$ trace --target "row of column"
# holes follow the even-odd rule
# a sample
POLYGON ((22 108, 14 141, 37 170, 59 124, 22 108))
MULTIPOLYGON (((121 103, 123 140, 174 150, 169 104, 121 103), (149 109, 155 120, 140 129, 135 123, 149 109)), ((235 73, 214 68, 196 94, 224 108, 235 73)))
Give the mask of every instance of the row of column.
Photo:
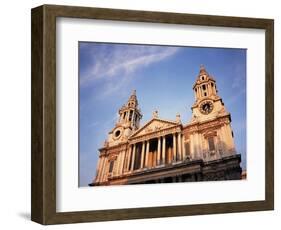
MULTIPOLYGON (((136 157, 137 145, 140 145, 140 143, 136 143, 130 145, 127 151, 123 150, 117 157, 114 161, 113 175, 120 175, 126 172, 130 171, 130 172, 134 171, 135 166, 136 162, 136 157)), ((185 159, 186 152, 185 150, 184 139, 183 135, 179 132, 180 133, 173 133, 172 136, 173 143, 172 154, 172 162, 176 162, 185 159)), ((157 138, 156 161, 153 165, 157 166, 162 165, 169 163, 167 157, 167 135, 161 136, 157 138)), ((108 159, 105 155, 99 159, 97 173, 96 182, 101 182, 107 180, 108 173, 109 169, 109 164, 108 159)), ((153 153, 150 152, 150 148, 151 140, 141 142, 141 146, 140 167, 137 169, 143 169, 149 167, 148 162, 149 164, 149 155, 153 153)))
MULTIPOLYGON (((185 151, 184 138, 182 134, 180 133, 173 133, 173 162, 179 161, 184 159, 185 157, 185 151)), ((157 138, 157 146, 156 165, 161 165, 166 163, 166 136, 161 136, 157 138)), ((140 169, 149 167, 148 166, 149 156, 149 154, 153 154, 150 151, 150 144, 151 140, 147 140, 142 142, 141 152, 141 156, 140 169)), ((137 143, 130 145, 127 159, 128 163, 127 163, 125 171, 133 171, 135 167, 136 159, 136 151, 137 145, 140 143, 137 143)))
MULTIPOLYGON (((208 96, 210 94, 216 94, 215 90, 216 92, 216 90, 214 86, 214 84, 212 87, 211 83, 206 83, 208 84, 205 84, 207 95, 208 96)), ((200 98, 204 96, 204 94, 203 85, 200 86, 196 88, 197 90, 195 92, 195 96, 196 98, 200 98)))

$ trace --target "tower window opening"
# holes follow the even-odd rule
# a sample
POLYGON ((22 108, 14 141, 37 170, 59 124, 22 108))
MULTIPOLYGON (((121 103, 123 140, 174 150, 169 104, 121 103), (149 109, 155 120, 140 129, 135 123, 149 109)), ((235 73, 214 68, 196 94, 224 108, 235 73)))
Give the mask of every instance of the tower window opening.
POLYGON ((207 96, 207 93, 205 91, 204 96, 207 96))
POLYGON ((203 85, 203 90, 206 90, 206 85, 203 85))
POLYGON ((212 82, 211 84, 212 88, 214 85, 212 82))
POLYGON ((129 119, 130 122, 132 120, 132 116, 133 112, 134 111, 130 110, 129 119))
POLYGON ((205 79, 203 75, 202 80, 204 80, 205 79))

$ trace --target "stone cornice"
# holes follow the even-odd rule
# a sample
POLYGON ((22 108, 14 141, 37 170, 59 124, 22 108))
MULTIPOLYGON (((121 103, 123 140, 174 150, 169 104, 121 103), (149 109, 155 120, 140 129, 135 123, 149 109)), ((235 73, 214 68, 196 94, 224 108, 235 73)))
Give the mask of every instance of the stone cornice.
MULTIPOLYGON (((135 138, 137 138, 137 136, 136 135, 146 128, 148 126, 154 121, 159 121, 165 123, 171 124, 171 127, 166 127, 169 128, 176 126, 182 126, 182 124, 175 121, 171 121, 158 118, 153 118, 144 125, 140 128, 134 133, 129 137, 129 140, 131 140, 135 138)), ((163 128, 163 130, 165 129, 167 128, 163 128)), ((157 129, 156 131, 158 131, 157 129)))
POLYGON ((195 102, 192 106, 191 108, 193 109, 199 106, 200 103, 206 100, 210 100, 214 102, 220 101, 221 99, 221 97, 217 95, 212 95, 210 96, 201 98, 200 100, 195 101, 195 102))
POLYGON ((120 151, 125 150, 127 148, 128 142, 128 141, 124 142, 123 142, 116 145, 110 146, 105 146, 99 149, 100 152, 105 150, 108 151, 112 150, 112 149, 116 150, 114 149, 120 149, 120 151))
POLYGON ((194 132, 204 130, 204 129, 216 126, 220 126, 224 124, 228 124, 230 123, 229 118, 230 120, 230 115, 229 113, 211 120, 201 121, 203 122, 197 122, 185 125, 184 127, 183 125, 183 130, 187 132, 194 132))
POLYGON ((172 127, 165 128, 148 133, 144 134, 140 136, 135 137, 128 142, 131 144, 133 144, 144 141, 151 139, 157 138, 163 136, 174 133, 177 133, 182 131, 182 126, 180 123, 179 125, 172 127))

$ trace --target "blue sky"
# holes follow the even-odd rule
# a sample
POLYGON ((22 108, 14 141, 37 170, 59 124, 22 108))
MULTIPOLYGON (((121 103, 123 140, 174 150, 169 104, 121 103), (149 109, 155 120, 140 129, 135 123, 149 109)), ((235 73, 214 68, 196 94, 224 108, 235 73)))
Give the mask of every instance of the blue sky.
POLYGON ((108 132, 113 128, 118 117, 118 110, 128 99, 132 90, 136 89, 140 108, 143 114, 141 125, 145 124, 152 116, 152 112, 157 108, 160 118, 175 120, 176 113, 180 113, 182 122, 187 123, 191 118, 191 107, 194 102, 194 95, 192 87, 199 72, 200 65, 203 64, 209 74, 213 76, 217 82, 218 94, 222 97, 227 110, 231 113, 235 142, 237 151, 242 154, 242 167, 246 169, 246 49, 184 47, 166 46, 117 44, 86 42, 79 42, 79 49, 79 134, 80 138, 79 155, 79 186, 86 186, 91 183, 95 175, 98 156, 98 150, 103 144, 108 132))

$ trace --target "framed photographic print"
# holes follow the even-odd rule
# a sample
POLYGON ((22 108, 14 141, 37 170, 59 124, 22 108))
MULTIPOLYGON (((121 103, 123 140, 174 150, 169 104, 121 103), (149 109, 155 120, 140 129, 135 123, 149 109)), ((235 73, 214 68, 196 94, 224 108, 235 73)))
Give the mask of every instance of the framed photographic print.
POLYGON ((138 11, 51 5, 43 5, 32 10, 32 220, 42 224, 51 224, 132 219, 207 214, 267 210, 274 209, 274 97, 273 66, 274 62, 273 19, 264 19, 138 11))

